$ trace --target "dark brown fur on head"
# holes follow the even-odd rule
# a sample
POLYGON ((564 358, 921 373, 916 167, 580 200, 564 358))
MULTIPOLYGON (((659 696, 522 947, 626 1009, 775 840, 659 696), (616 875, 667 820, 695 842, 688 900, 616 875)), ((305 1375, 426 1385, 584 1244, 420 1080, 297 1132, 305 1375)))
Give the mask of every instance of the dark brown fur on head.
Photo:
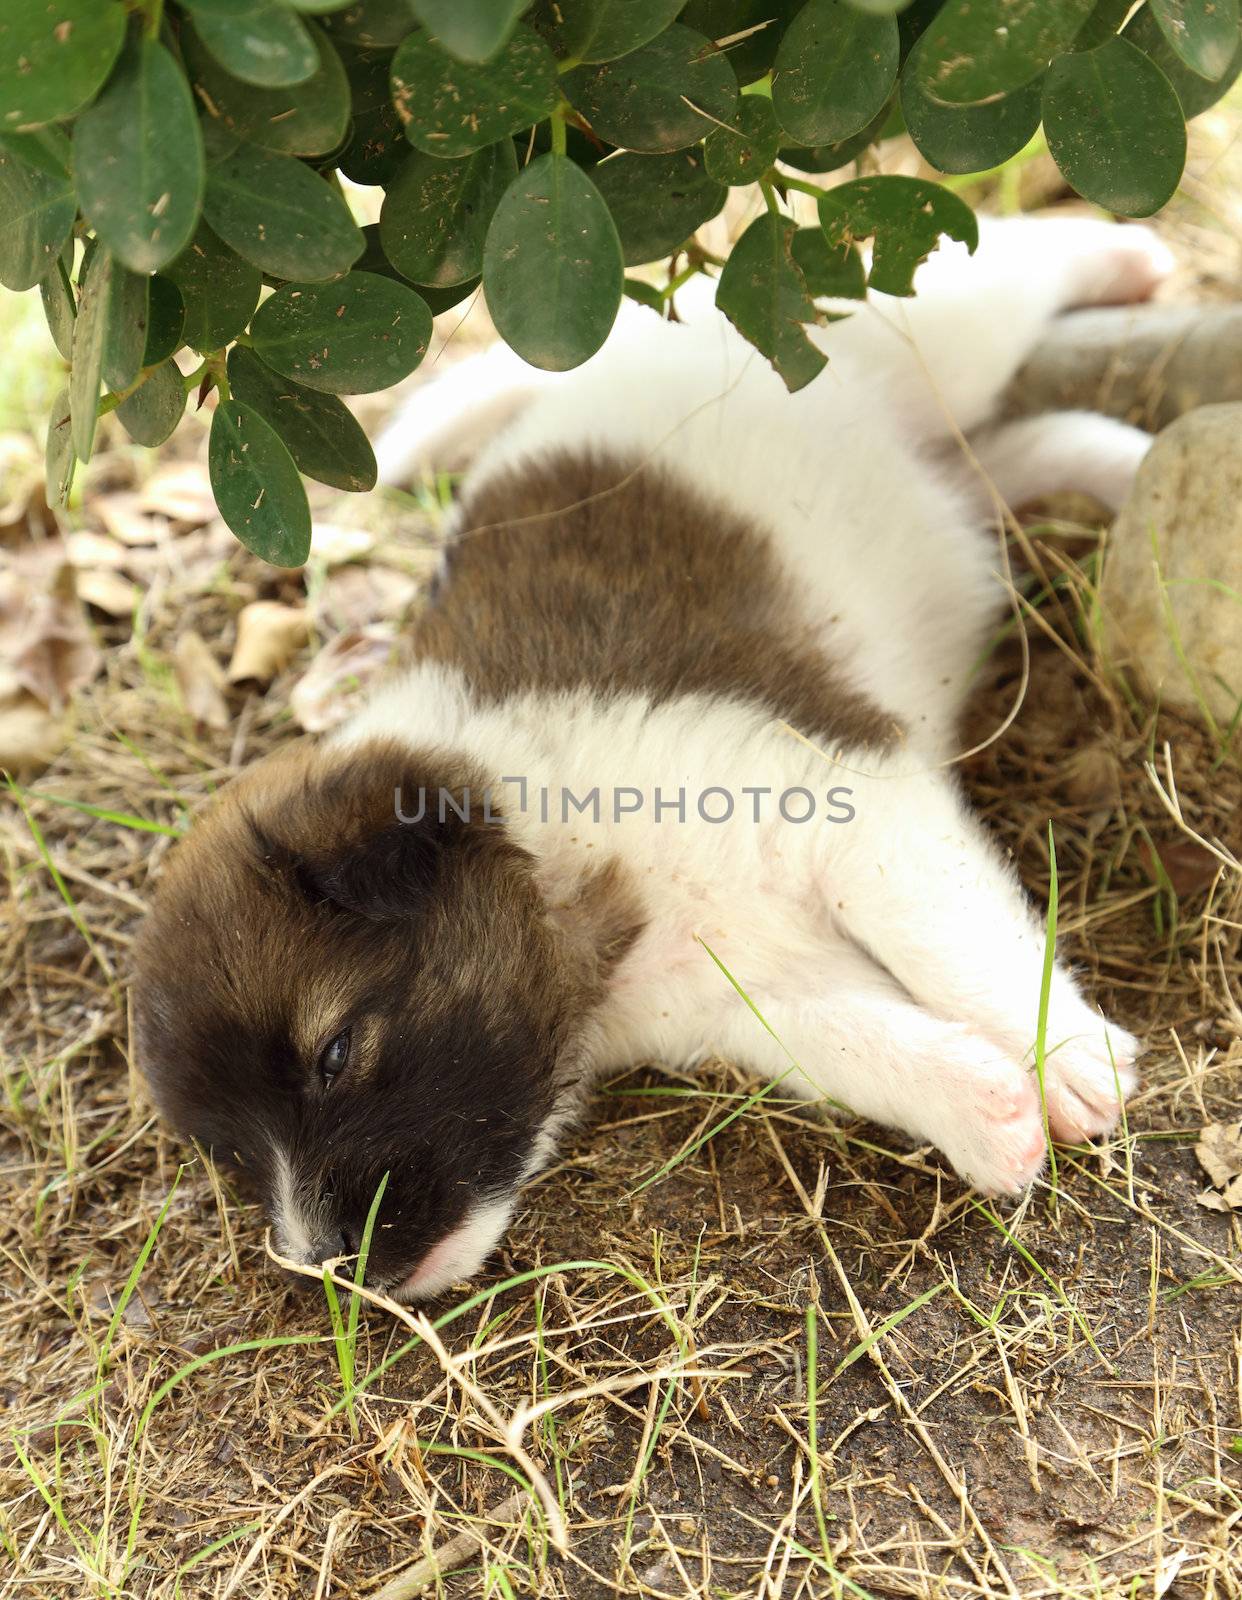
POLYGON ((589 941, 550 916, 527 857, 500 822, 481 816, 482 777, 452 755, 412 752, 377 742, 340 751, 296 749, 262 762, 223 793, 173 854, 137 949, 135 1007, 139 1059, 161 1109, 177 1129, 254 1176, 279 1224, 280 1184, 296 1192, 313 1258, 356 1250, 377 1185, 388 1174, 367 1276, 385 1286, 403 1281, 425 1252, 479 1204, 514 1191, 573 1069, 573 1041, 599 981, 589 941), (324 1051, 348 1029, 348 1061, 337 1077, 324 1076, 324 1051), (441 788, 460 798, 468 786, 474 801, 467 821, 436 802, 441 788), (398 821, 397 790, 406 816, 417 814, 420 789, 428 797, 421 822, 398 821))

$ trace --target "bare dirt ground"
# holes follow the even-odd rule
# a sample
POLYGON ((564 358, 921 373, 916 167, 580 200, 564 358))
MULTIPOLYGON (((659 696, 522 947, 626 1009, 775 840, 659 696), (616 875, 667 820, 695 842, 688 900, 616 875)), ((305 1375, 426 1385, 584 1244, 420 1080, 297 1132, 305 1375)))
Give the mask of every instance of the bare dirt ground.
MULTIPOLYGON (((417 599, 437 537, 437 496, 349 503, 324 493, 317 515, 366 534, 329 534, 305 575, 277 575, 233 547, 204 502, 201 429, 152 459, 113 433, 67 522, 79 569, 136 583, 88 613, 99 668, 71 697, 71 741, 0 814, 4 1102, 0 1107, 0 1588, 3 1596, 498 1597, 1115 1596, 1242 1595, 1242 1213, 1203 1204, 1202 1129, 1237 1119, 1242 1098, 1242 781, 1237 760, 1190 720, 1135 704, 1092 651, 1087 626, 1098 529, 1030 520, 1013 551, 1025 593, 1031 676, 1017 721, 965 768, 976 801, 1042 904, 1049 888, 1048 820, 1059 865, 1060 939, 1104 1007, 1147 1039, 1143 1084, 1117 1137, 1101 1148, 1058 1150, 1057 1174, 1015 1207, 980 1203, 926 1150, 910 1151, 873 1126, 828 1126, 808 1108, 767 1098, 719 1128, 753 1088, 722 1064, 694 1082, 655 1067, 604 1086, 592 1122, 530 1190, 527 1207, 480 1284, 438 1302, 414 1329, 379 1307, 335 1327, 323 1290, 293 1288, 265 1258, 260 1213, 160 1130, 129 1064, 125 985, 131 941, 149 885, 186 814, 244 764, 298 732, 324 695, 292 692, 323 648, 353 630, 362 667, 383 656, 417 599), (261 599, 307 613, 264 672, 222 686, 244 607, 261 599)), ((1202 152, 1164 226, 1186 264, 1181 292, 1237 297, 1240 231, 1216 181, 1232 160, 1237 114, 1202 152)), ((1022 652, 1012 627, 981 670, 970 741, 1000 727, 1022 686, 1022 652)), ((68 630, 48 670, 71 679, 91 642, 68 630)), ((5 550, 36 537, 23 511, 5 550)))

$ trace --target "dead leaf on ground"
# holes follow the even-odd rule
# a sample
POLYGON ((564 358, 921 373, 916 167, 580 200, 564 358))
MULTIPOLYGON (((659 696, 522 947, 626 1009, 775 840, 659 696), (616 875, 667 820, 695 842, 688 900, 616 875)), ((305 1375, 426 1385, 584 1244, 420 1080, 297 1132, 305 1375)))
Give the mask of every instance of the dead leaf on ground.
POLYGON ((365 529, 317 521, 312 524, 311 557, 320 559, 330 568, 358 559, 372 550, 375 544, 374 535, 365 529))
POLYGON ((196 631, 188 630, 178 638, 174 652, 175 675, 186 711, 199 723, 215 729, 224 729, 229 725, 230 717, 224 694, 225 675, 206 643, 196 631))
POLYGON ((375 624, 336 636, 317 656, 290 694, 290 705, 296 719, 307 732, 321 732, 342 722, 355 708, 362 693, 390 665, 395 649, 395 631, 389 626, 375 624))
POLYGON ((316 614, 327 622, 330 627, 347 631, 364 628, 374 623, 398 619, 415 599, 419 586, 417 580, 406 573, 391 567, 372 565, 348 565, 330 573, 316 595, 316 614))
POLYGON ((108 533, 126 545, 148 545, 157 543, 167 537, 169 530, 167 516, 144 509, 137 494, 126 492, 98 495, 90 504, 90 510, 98 516, 108 533))
POLYGON ((1145 868, 1155 882, 1167 881, 1179 899, 1207 890, 1218 876, 1219 864, 1213 854, 1192 840, 1177 840, 1160 844, 1155 853, 1146 839, 1140 842, 1139 852, 1145 868))
POLYGON ((85 530, 71 533, 64 542, 67 558, 78 569, 121 568, 126 566, 130 552, 124 546, 109 535, 85 530))
POLYGON ((63 542, 58 540, 32 545, 12 554, 0 576, 0 661, 10 669, 18 684, 53 712, 59 712, 77 690, 92 680, 101 665, 101 656, 92 637, 76 588, 75 574, 63 542))
MULTIPOLYGON (((86 1307, 90 1316, 102 1319, 111 1319, 115 1314, 121 1297, 117 1287, 104 1278, 91 1281, 85 1300, 86 1307)), ((139 1290, 126 1299, 120 1320, 126 1327, 148 1330, 152 1325, 150 1313, 139 1290)))
POLYGON ((200 525, 210 521, 218 515, 205 467, 195 462, 182 462, 158 470, 145 484, 136 498, 137 509, 163 515, 172 521, 200 525))
MULTIPOLYGON (((183 594, 201 594, 216 586, 225 572, 229 561, 241 548, 235 538, 221 519, 216 518, 206 525, 181 534, 157 547, 163 570, 167 572, 172 592, 183 594)), ((230 591, 235 594, 244 592, 255 593, 254 586, 234 578, 230 580, 230 591)))
POLYGON ((1154 1600, 1162 1600, 1176 1580, 1182 1568, 1192 1556, 1193 1552, 1188 1546, 1166 1553, 1160 1561, 1154 1579, 1154 1600))
POLYGON ((44 489, 45 470, 42 456, 29 435, 11 430, 0 432, 0 542, 19 542, 34 532, 53 533, 56 527, 55 517, 47 505, 44 489))
POLYGON ((136 583, 113 569, 80 571, 77 578, 77 591, 83 602, 98 609, 115 618, 132 617, 142 592, 136 583))
POLYGON ((21 684, 12 669, 0 661, 0 767, 21 778, 47 766, 64 746, 67 735, 64 718, 54 714, 21 684))
POLYGON ((310 621, 308 611, 269 601, 256 601, 244 607, 238 618, 236 643, 227 673, 228 682, 235 683, 250 680, 266 685, 287 665, 309 637, 310 621))
POLYGON ((1220 1211, 1242 1210, 1242 1121, 1230 1124, 1220 1123, 1208 1124, 1202 1130, 1195 1148, 1197 1159, 1214 1187, 1199 1196, 1199 1203, 1208 1209, 1220 1211))

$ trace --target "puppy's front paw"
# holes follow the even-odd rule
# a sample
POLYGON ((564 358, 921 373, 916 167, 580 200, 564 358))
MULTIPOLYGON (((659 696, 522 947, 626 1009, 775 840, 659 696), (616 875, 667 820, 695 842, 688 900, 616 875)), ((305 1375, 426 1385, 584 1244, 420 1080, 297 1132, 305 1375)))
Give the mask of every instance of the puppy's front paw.
POLYGON ((1139 1049, 1134 1037, 1100 1020, 1094 1019, 1096 1025, 1058 1043, 1052 1023, 1049 1027, 1049 1052, 1045 1066, 1045 1089, 1050 1127, 1055 1140, 1078 1144, 1112 1130, 1119 1120, 1122 1103, 1136 1087, 1138 1079, 1134 1064, 1139 1049))

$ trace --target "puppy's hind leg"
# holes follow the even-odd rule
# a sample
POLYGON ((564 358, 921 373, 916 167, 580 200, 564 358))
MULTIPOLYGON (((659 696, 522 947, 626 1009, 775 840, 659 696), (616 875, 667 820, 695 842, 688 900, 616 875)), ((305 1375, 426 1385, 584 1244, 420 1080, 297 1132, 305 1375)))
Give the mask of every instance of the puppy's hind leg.
POLYGON ((962 245, 943 243, 918 274, 912 300, 875 295, 864 312, 828 330, 825 341, 833 360, 846 353, 872 371, 886 372, 891 386, 931 435, 951 435, 954 425, 967 433, 991 416, 1004 388, 1034 348, 1046 323, 1057 313, 1074 306, 1146 299, 1172 268, 1168 248, 1147 228, 1080 218, 1036 218, 981 222, 979 246, 972 257, 962 245))
POLYGON ((966 1025, 942 1020, 918 1005, 862 951, 845 944, 829 947, 816 972, 814 994, 748 994, 763 1022, 737 994, 722 994, 719 1016, 704 1040, 704 1048, 782 1080, 780 1093, 815 1100, 823 1099, 942 1149, 962 1178, 985 1193, 1016 1193, 1032 1182, 1044 1163, 1045 1145, 1038 1094, 1031 1074, 998 1044, 966 1025))
POLYGON ((1010 507, 1019 507, 1036 498, 1070 489, 1088 493, 1112 510, 1119 509, 1126 500, 1140 464, 1150 448, 1153 436, 1137 428, 1093 412, 1071 411, 1026 418, 980 431, 969 442, 981 469, 1010 507))
MULTIPOLYGON (((1032 1062, 1037 1033, 1046 937, 1015 875, 943 773, 912 769, 909 756, 885 757, 860 752, 842 756, 843 766, 860 774, 852 777, 854 818, 825 841, 819 866, 827 910, 845 936, 863 946, 927 1011, 986 1036, 1011 1059, 1032 1062)), ((1120 1101, 1135 1085, 1136 1041, 1089 1006, 1068 971, 1057 963, 1052 970, 1047 1021, 1047 1101, 1053 1135, 1075 1142, 1113 1128, 1120 1114, 1120 1101)))
POLYGON ((469 467, 487 443, 523 412, 549 382, 550 375, 531 367, 506 346, 498 343, 449 367, 444 373, 414 387, 402 401, 380 435, 376 447, 379 482, 397 486, 409 484, 424 471, 460 472, 469 467))

